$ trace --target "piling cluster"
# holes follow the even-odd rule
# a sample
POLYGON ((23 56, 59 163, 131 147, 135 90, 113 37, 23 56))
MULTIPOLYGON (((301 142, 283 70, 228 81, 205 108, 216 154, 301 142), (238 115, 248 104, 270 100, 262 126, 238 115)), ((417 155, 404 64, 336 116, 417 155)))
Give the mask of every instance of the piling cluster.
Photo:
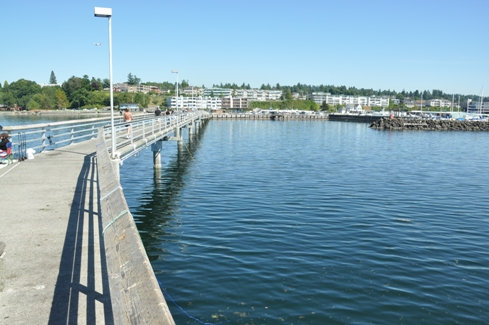
POLYGON ((441 119, 437 120, 431 119, 415 119, 393 118, 383 118, 374 122, 369 126, 372 128, 382 130, 423 130, 456 131, 489 131, 489 122, 485 121, 475 121, 447 120, 441 119))

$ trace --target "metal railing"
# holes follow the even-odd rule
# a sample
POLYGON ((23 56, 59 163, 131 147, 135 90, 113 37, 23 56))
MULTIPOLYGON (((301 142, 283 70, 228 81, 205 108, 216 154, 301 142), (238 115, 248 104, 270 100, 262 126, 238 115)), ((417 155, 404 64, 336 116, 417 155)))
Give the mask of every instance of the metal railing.
MULTIPOLYGON (((96 138, 97 134, 97 129, 102 126, 104 127, 104 138, 110 153, 111 135, 110 117, 104 117, 102 118, 97 118, 57 122, 15 126, 5 126, 2 132, 8 132, 12 143, 14 159, 21 159, 27 156, 27 150, 31 149, 37 154, 48 150, 52 150, 76 143, 96 138)), ((157 117, 152 114, 140 114, 134 115, 134 120, 130 123, 132 131, 128 139, 126 136, 127 133, 126 124, 120 115, 114 119, 114 125, 116 136, 117 151, 128 145, 132 146, 139 141, 144 141, 148 145, 157 140, 154 140, 155 135, 172 132, 177 127, 181 127, 200 117, 208 115, 208 112, 196 111, 197 112, 184 113, 173 115, 162 115, 157 117)), ((133 150, 133 154, 143 149, 138 147, 133 150)), ((130 157, 131 153, 125 153, 124 158, 130 157)))
POLYGON ((195 112, 183 113, 172 115, 163 115, 158 117, 152 116, 148 118, 136 119, 129 123, 120 123, 115 125, 116 139, 116 154, 112 155, 111 150, 111 129, 108 125, 104 129, 104 139, 109 152, 112 156, 120 159, 124 160, 136 154, 148 146, 165 137, 169 137, 170 133, 174 132, 177 128, 181 128, 199 119, 209 115, 206 112, 196 111, 195 112), (127 137, 129 124, 131 129, 127 137))

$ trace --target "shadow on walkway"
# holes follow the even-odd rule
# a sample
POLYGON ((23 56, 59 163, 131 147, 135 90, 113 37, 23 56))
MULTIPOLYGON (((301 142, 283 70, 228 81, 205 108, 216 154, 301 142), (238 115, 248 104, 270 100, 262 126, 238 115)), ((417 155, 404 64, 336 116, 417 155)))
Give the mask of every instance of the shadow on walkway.
POLYGON ((99 193, 97 179, 96 157, 94 153, 86 156, 78 179, 71 207, 55 290, 50 313, 49 324, 75 324, 79 323, 94 324, 98 323, 109 324, 114 324, 109 291, 106 263, 105 250, 102 232, 102 223, 99 215, 100 207, 98 201, 99 193))

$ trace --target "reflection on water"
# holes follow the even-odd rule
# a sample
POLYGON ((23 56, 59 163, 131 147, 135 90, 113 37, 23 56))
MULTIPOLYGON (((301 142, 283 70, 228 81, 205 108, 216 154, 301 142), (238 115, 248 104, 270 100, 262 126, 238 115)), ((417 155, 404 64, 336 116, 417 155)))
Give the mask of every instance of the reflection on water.
MULTIPOLYGON (((165 253, 164 245, 161 245, 161 239, 167 234, 165 229, 173 223, 175 223, 174 216, 178 209, 178 196, 185 183, 184 178, 187 173, 189 166, 193 163, 195 153, 198 149, 207 124, 205 122, 200 129, 200 132, 192 136, 191 141, 186 137, 180 145, 176 142, 167 143, 166 148, 175 146, 174 151, 174 155, 170 157, 166 156, 167 160, 166 165, 161 169, 153 169, 153 182, 151 190, 143 193, 138 201, 142 203, 133 214, 136 222, 143 242, 147 249, 149 260, 157 259, 160 254, 165 253)), ((134 168, 129 164, 139 165, 141 159, 147 159, 147 157, 141 158, 139 157, 123 165, 125 170, 134 168)), ((163 149, 162 156, 166 153, 163 149)), ((129 191, 125 189, 125 194, 129 191)))

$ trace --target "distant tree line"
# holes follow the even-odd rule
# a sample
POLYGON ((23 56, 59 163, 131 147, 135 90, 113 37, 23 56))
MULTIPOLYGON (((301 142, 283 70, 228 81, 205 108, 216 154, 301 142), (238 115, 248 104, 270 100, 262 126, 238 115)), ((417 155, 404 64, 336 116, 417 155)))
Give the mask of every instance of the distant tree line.
MULTIPOLYGON (((17 108, 30 110, 45 109, 80 108, 95 107, 99 108, 109 106, 110 102, 109 92, 110 84, 109 79, 102 79, 89 78, 86 74, 82 78, 73 76, 58 86, 55 74, 51 71, 49 86, 42 87, 33 81, 21 79, 10 84, 6 81, 0 87, 0 104, 10 108, 17 108)), ((377 90, 342 86, 324 85, 315 86, 298 83, 292 86, 281 86, 278 82, 276 85, 262 84, 260 90, 282 90, 281 102, 254 102, 252 108, 257 107, 266 108, 280 106, 284 108, 292 108, 314 110, 331 110, 332 107, 313 105, 311 101, 293 100, 292 94, 297 93, 303 96, 308 96, 315 92, 324 92, 333 95, 368 96, 382 96, 401 99, 409 98, 414 99, 441 99, 452 100, 452 94, 447 94, 440 90, 409 91, 377 90)), ((145 82, 144 84, 158 87, 165 95, 134 93, 114 93, 114 105, 128 102, 137 103, 142 107, 147 107, 151 104, 166 106, 166 97, 174 95, 175 89, 175 83, 167 82, 145 82)), ((251 89, 250 84, 222 83, 212 87, 235 89, 251 89)), ((140 85, 141 79, 129 72, 127 83, 133 85, 140 85)), ((461 95, 455 94, 455 100, 464 104, 469 98, 473 99, 478 96, 461 95)), ((179 83, 181 89, 189 87, 189 82, 184 80, 179 83)))
MULTIPOLYGON (((309 85, 298 83, 292 86, 282 86, 278 83, 273 86, 269 84, 262 84, 259 89, 264 90, 280 90, 284 93, 296 93, 305 96, 311 95, 314 92, 320 92, 329 93, 333 95, 362 96, 368 96, 387 97, 401 99, 410 98, 415 100, 420 99, 426 100, 435 99, 442 99, 451 100, 453 95, 456 102, 460 98, 460 103, 465 103, 467 99, 473 99, 479 96, 471 95, 447 94, 440 90, 434 89, 431 91, 427 90, 421 91, 417 90, 413 91, 405 91, 397 92, 393 90, 378 90, 352 87, 328 85, 309 85)), ((240 86, 234 83, 224 83, 219 84, 215 84, 212 86, 218 88, 241 89, 251 89, 250 85, 244 83, 240 86)))

